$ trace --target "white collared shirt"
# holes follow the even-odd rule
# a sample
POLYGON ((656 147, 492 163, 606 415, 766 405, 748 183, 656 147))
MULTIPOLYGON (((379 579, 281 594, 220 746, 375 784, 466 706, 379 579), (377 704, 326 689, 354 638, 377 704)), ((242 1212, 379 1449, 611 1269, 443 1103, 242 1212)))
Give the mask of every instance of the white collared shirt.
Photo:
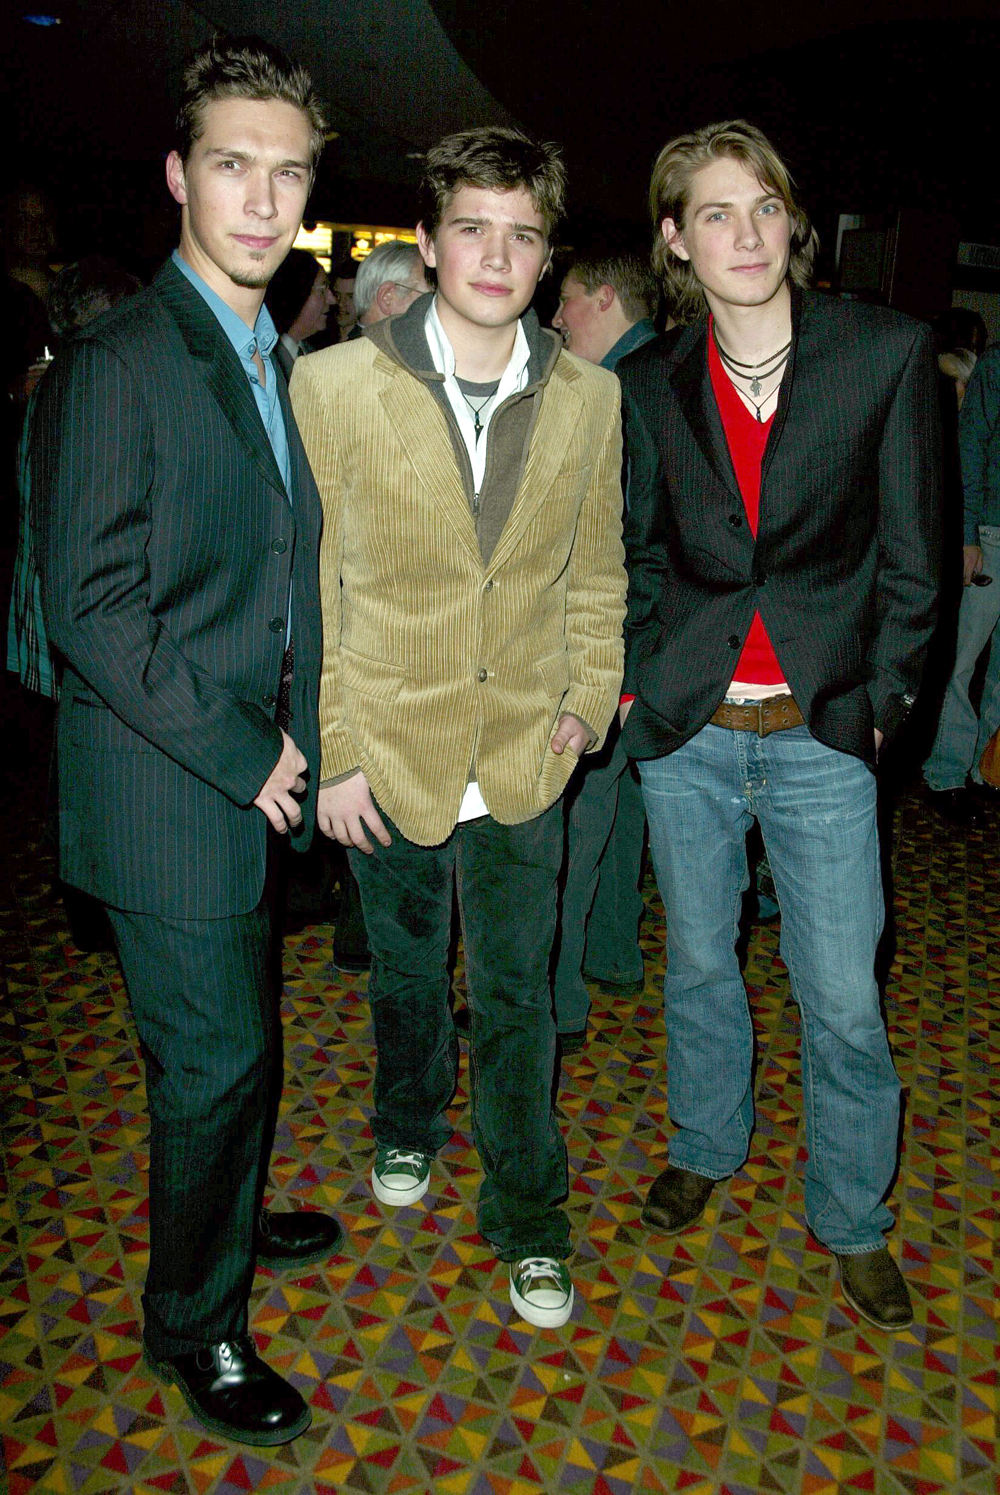
POLYGON ((485 472, 489 426, 494 413, 509 396, 524 389, 528 381, 529 350, 526 336, 519 319, 517 325, 512 355, 502 375, 495 395, 481 414, 481 435, 476 441, 474 415, 460 389, 455 374, 456 361, 454 353, 437 311, 437 298, 435 294, 425 316, 425 331, 433 364, 436 370, 445 375, 444 390, 456 419, 469 455, 476 494, 481 488, 485 472))
MULTIPOLYGON (((467 449, 473 474, 474 488, 478 497, 485 473, 489 427, 494 411, 511 395, 524 389, 528 381, 529 348, 523 328, 518 320, 512 355, 502 375, 495 395, 481 414, 481 435, 476 441, 474 415, 461 392, 455 374, 456 362, 453 350, 437 311, 437 298, 435 294, 425 317, 425 331, 433 364, 436 370, 445 376, 444 389, 467 449)), ((481 793, 477 781, 473 780, 467 785, 456 820, 461 823, 489 813, 489 809, 481 793)))

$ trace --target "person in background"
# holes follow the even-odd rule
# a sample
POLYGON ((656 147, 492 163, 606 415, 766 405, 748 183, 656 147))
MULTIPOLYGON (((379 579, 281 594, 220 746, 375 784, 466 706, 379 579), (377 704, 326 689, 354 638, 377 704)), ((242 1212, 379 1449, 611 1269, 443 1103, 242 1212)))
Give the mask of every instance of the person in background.
POLYGON ((874 972, 883 907, 876 813, 876 762, 883 742, 899 731, 912 709, 935 620, 940 544, 940 473, 934 361, 929 328, 885 307, 828 298, 807 289, 817 241, 781 157, 758 128, 737 119, 670 140, 656 160, 649 189, 657 263, 685 325, 620 362, 629 458, 626 540, 629 574, 622 740, 640 771, 654 865, 666 915, 667 969, 664 990, 671 1136, 668 1165, 652 1183, 641 1218, 656 1231, 673 1234, 700 1220, 716 1184, 744 1165, 754 1124, 753 1029, 735 947, 741 898, 748 881, 745 835, 754 816, 760 824, 781 908, 781 950, 801 1017, 803 1106, 806 1126, 805 1217, 812 1234, 836 1256, 846 1301, 878 1328, 896 1332, 913 1321, 908 1288, 883 1239, 894 1220, 885 1203, 897 1163, 900 1097, 874 972))
MULTIPOLYGON (((334 965, 343 973, 357 974, 369 969, 370 957, 358 890, 346 856, 340 848, 319 835, 305 855, 282 855, 278 900, 285 935, 319 924, 334 923, 332 950, 334 965)), ((280 336, 274 352, 286 379, 290 379, 296 358, 313 351, 308 341, 326 331, 328 313, 335 300, 324 268, 308 251, 292 248, 267 287, 266 302, 280 336)))
POLYGON ((358 318, 358 329, 371 326, 386 318, 400 315, 420 296, 433 289, 425 277, 425 268, 418 245, 397 241, 385 241, 379 245, 359 264, 354 289, 354 301, 358 318))
POLYGON ((276 356, 286 378, 290 379, 295 359, 311 350, 308 340, 325 331, 329 312, 334 300, 324 268, 309 251, 292 248, 268 285, 265 300, 279 335, 276 356))
POLYGON ((334 297, 337 309, 336 321, 339 342, 347 341, 354 333, 356 337, 357 315, 354 299, 354 292, 358 266, 356 261, 349 257, 340 262, 333 270, 331 276, 334 297))
MULTIPOLYGON (((554 1006, 563 1055, 577 1052, 585 1045, 590 1002, 584 976, 615 992, 643 988, 643 959, 637 936, 643 907, 640 885, 645 818, 638 778, 621 745, 618 724, 613 722, 601 751, 586 756, 565 793, 566 855, 553 976, 554 1006)), ((566 263, 554 322, 569 352, 603 368, 613 371, 621 358, 655 338, 654 319, 660 293, 647 251, 619 243, 593 243, 573 253, 566 263)))
POLYGON ((1000 792, 983 781, 978 765, 987 743, 1000 723, 1000 345, 991 346, 981 355, 969 380, 959 416, 959 449, 963 497, 962 592, 954 663, 945 693, 933 746, 923 769, 929 803, 946 821, 965 826, 981 825, 1000 802, 1000 792), (978 660, 987 648, 989 654, 979 713, 970 699, 970 687, 978 660))
POLYGON ((149 1267, 143 1295, 145 1355, 152 1373, 179 1387, 195 1419, 213 1435, 255 1445, 283 1444, 305 1430, 312 1416, 299 1392, 260 1358, 248 1328, 248 1305, 256 1262, 280 1271, 330 1257, 342 1237, 337 1222, 318 1212, 273 1212, 262 1205, 282 1077, 278 971, 269 898, 276 840, 296 829, 309 841, 318 755, 316 709, 321 649, 317 568, 321 514, 316 489, 272 353, 278 335, 263 302, 266 285, 296 237, 323 141, 324 121, 308 75, 260 39, 216 37, 197 52, 185 70, 175 149, 166 156, 167 187, 180 209, 180 243, 152 283, 72 339, 45 378, 31 439, 35 524, 46 624, 65 663, 58 718, 60 862, 63 877, 106 904, 143 1052, 150 1117, 149 1267))

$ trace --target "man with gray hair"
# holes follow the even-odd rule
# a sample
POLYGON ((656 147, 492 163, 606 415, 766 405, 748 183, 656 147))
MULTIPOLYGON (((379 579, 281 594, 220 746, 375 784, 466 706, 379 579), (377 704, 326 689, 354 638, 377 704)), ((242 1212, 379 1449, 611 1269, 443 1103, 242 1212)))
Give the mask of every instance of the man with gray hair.
POLYGON ((432 290, 424 275, 424 266, 417 244, 390 239, 375 247, 358 267, 354 295, 359 330, 390 317, 400 315, 420 296, 432 290))

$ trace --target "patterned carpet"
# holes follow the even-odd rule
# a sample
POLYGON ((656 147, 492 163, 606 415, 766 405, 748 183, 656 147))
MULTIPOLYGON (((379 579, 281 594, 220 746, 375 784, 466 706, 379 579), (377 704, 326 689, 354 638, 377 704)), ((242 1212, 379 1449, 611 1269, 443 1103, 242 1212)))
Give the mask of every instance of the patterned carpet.
POLYGON ((424 1201, 389 1216, 369 1191, 372 1050, 363 979, 339 977, 331 962, 331 928, 314 927, 286 944, 286 1089, 272 1174, 278 1197, 336 1210, 346 1229, 345 1249, 325 1269, 256 1278, 251 1318, 260 1347, 311 1402, 313 1427, 292 1446, 249 1453, 201 1433, 175 1390, 154 1383, 139 1359, 139 1294, 146 1258, 146 1134, 142 1075, 121 979, 112 956, 80 954, 70 942, 45 851, 10 845, 3 860, 6 997, 0 1026, 7 1190, 0 1209, 0 1422, 9 1492, 360 1492, 426 1495, 628 1495, 633 1492, 993 1494, 997 1489, 998 1336, 997 1331, 998 1140, 996 1076, 1000 1069, 1000 864, 997 827, 967 833, 943 827, 912 793, 903 796, 894 845, 897 954, 887 995, 890 1032, 908 1099, 893 1245, 914 1290, 916 1324, 894 1338, 869 1329, 843 1302, 831 1260, 804 1227, 798 1024, 772 925, 753 930, 746 967, 759 1043, 759 1121, 747 1167, 714 1194, 703 1224, 676 1238, 657 1238, 638 1223, 642 1197, 665 1157, 662 911, 651 885, 644 931, 647 989, 637 1000, 596 996, 589 1047, 563 1067, 560 1114, 570 1150, 577 1304, 564 1330, 532 1330, 511 1313, 504 1274, 475 1232, 473 1204, 479 1177, 463 1087, 454 1104, 455 1135, 424 1201))

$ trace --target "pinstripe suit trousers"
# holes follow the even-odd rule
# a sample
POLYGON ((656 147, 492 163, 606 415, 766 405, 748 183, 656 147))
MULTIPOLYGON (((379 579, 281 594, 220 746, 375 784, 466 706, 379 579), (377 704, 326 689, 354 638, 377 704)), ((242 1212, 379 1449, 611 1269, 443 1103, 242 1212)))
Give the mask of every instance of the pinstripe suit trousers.
POLYGON ((145 1062, 150 1120, 150 1264, 143 1298, 145 1344, 154 1358, 164 1358, 245 1334, 254 1260, 253 1235, 269 1157, 280 1090, 280 1029, 269 905, 266 898, 250 913, 212 920, 182 920, 109 909, 145 1062))

